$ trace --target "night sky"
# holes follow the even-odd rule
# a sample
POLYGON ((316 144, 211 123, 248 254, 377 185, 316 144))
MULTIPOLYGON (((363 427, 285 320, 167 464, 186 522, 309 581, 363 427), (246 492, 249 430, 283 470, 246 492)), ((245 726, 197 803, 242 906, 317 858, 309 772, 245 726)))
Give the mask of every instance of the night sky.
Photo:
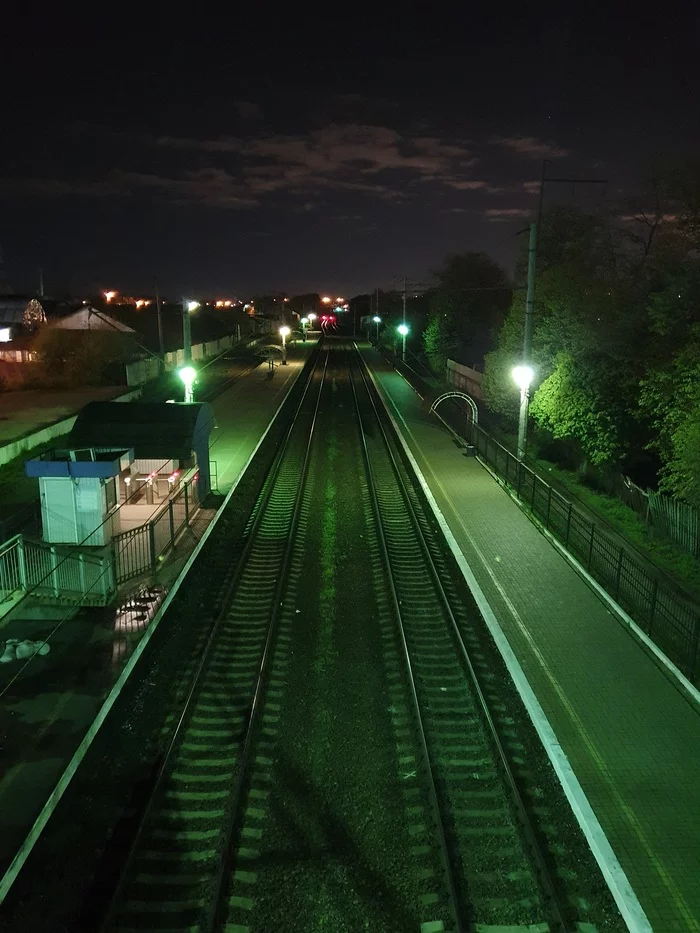
POLYGON ((248 296, 255 292, 329 290, 344 296, 391 285, 393 275, 425 282, 448 251, 484 250, 512 271, 519 242, 515 235, 531 218, 543 157, 551 175, 607 178, 608 184, 589 189, 551 186, 545 203, 563 200, 594 210, 611 210, 642 193, 653 168, 696 158, 700 139, 697 68, 700 15, 691 3, 655 5, 653 17, 633 4, 572 3, 555 5, 488 6, 496 15, 475 12, 470 3, 449 16, 443 3, 389 13, 336 6, 322 18, 254 11, 236 17, 175 19, 172 6, 116 7, 114 20, 90 23, 60 7, 60 19, 44 16, 6 36, 0 66, 4 86, 0 156, 0 239, 6 280, 17 292, 36 289, 37 267, 43 266, 47 293, 68 289, 78 294, 111 287, 133 295, 159 289, 167 295, 248 296))

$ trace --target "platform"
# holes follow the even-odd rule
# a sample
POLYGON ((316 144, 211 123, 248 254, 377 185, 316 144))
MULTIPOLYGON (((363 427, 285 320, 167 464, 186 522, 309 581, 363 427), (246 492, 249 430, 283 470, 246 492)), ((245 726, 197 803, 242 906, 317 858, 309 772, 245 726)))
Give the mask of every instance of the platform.
POLYGON ((686 933, 700 928, 700 707, 611 611, 588 583, 549 542, 478 460, 465 457, 441 422, 430 414, 418 395, 375 349, 361 347, 434 497, 535 692, 655 932, 686 933))
MULTIPOLYGON (((70 607, 44 607, 25 599, 4 619, 0 631, 0 644, 9 638, 43 641, 54 629, 58 630, 49 640, 52 649, 47 656, 0 665, 0 863, 1 879, 97 714, 103 702, 150 624, 158 605, 139 613, 118 612, 113 608, 76 610, 70 607)), ((288 366, 276 367, 271 378, 264 363, 246 374, 211 402, 218 424, 210 438, 210 458, 217 462, 219 492, 225 493, 235 485, 260 439, 292 387, 315 343, 311 341, 289 348, 288 366)), ((216 514, 211 510, 201 510, 194 518, 192 529, 184 533, 190 539, 187 547, 178 548, 161 567, 156 578, 163 594, 173 583, 199 539, 216 514)))

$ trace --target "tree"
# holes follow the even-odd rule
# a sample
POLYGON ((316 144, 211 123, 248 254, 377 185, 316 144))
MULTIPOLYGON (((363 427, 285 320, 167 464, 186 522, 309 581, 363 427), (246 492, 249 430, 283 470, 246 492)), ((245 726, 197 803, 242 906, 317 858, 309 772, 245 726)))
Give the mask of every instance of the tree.
POLYGON ((44 368, 45 375, 50 383, 71 386, 93 385, 118 381, 120 375, 117 371, 122 364, 134 357, 134 345, 129 335, 114 331, 85 331, 69 330, 47 326, 38 333, 32 348, 39 356, 44 368))
POLYGON ((619 412, 611 402, 619 385, 617 370, 607 359, 591 357, 575 359, 570 353, 562 352, 557 355, 553 371, 540 385, 535 393, 530 406, 530 413, 537 423, 549 430, 555 439, 575 439, 587 459, 597 466, 605 465, 619 459, 621 452, 620 424, 624 421, 624 412, 619 412))
MULTIPOLYGON (((545 215, 541 226, 532 350, 532 362, 535 375, 531 412, 536 422, 559 438, 566 438, 585 457, 600 465, 620 456, 633 423, 629 411, 635 404, 638 380, 643 371, 639 358, 640 346, 630 345, 629 334, 636 331, 643 347, 646 343, 646 319, 618 262, 621 245, 616 233, 604 219, 568 209, 558 209, 545 215)), ((497 349, 487 355, 483 387, 488 408, 513 417, 518 407, 518 394, 511 378, 512 368, 521 361, 525 313, 525 289, 518 288, 499 336, 497 349)), ((526 262, 526 243, 519 264, 519 281, 524 281, 526 262)))
POLYGON ((434 273, 436 284, 429 301, 430 319, 424 333, 428 336, 439 366, 442 352, 435 349, 438 345, 447 347, 465 363, 482 365, 485 353, 494 345, 497 330, 502 323, 510 301, 510 285, 505 271, 485 253, 468 252, 449 255, 441 268, 434 273), (433 319, 439 322, 433 325, 433 319))
POLYGON ((452 321, 447 314, 442 315, 434 314, 429 317, 427 326, 423 333, 424 350, 433 371, 438 374, 443 374, 446 370, 447 360, 459 354, 460 344, 452 321))

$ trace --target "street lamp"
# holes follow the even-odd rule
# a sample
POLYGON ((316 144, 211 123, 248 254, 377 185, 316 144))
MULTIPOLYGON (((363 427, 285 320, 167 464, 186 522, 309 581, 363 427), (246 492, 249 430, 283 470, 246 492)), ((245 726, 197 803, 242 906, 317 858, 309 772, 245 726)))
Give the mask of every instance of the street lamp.
POLYGON ((513 367, 512 374, 513 378, 521 393, 520 402, 519 421, 517 447, 517 455, 519 460, 523 460, 526 452, 527 424, 529 397, 529 388, 534 377, 534 373, 531 367, 524 365, 513 367))
POLYGON ((306 343, 306 330, 308 326, 309 322, 309 317, 302 317, 300 321, 302 327, 303 339, 306 343))
POLYGON ((406 338, 409 332, 409 328, 408 325, 402 323, 397 329, 399 334, 402 336, 402 361, 405 362, 406 356, 406 338))
POLYGON ((286 338, 291 332, 289 327, 284 326, 279 329, 279 333, 282 338, 282 344, 283 356, 282 365, 287 365, 286 352, 286 338))
POLYGON ((379 325, 381 322, 381 318, 377 315, 375 315, 372 319, 372 320, 376 325, 376 341, 378 345, 379 325))
POLYGON ((311 326, 313 326, 313 321, 315 321, 317 317, 315 313, 309 313, 308 316, 308 320, 311 326))
POLYGON ((191 328, 189 315, 200 306, 199 302, 187 299, 182 299, 182 303, 183 341, 183 360, 186 365, 191 361, 191 328))
POLYGON ((196 378, 196 370, 191 366, 185 366, 179 370, 178 374, 184 385, 185 389, 185 403, 193 403, 193 388, 196 378))

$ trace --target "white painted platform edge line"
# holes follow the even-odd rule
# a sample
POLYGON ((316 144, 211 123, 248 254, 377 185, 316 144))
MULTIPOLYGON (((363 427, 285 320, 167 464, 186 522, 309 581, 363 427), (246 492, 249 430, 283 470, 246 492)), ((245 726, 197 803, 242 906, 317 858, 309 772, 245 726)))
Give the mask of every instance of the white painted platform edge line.
MULTIPOLYGON (((652 928, 576 776, 505 635, 489 603, 458 545, 428 485, 393 416, 387 407, 387 413, 453 554, 503 658, 516 687, 536 729, 583 833, 586 838, 630 933, 653 933, 652 928)), ((384 395, 370 370, 370 376, 376 388, 384 395)))
POLYGON ((676 680, 694 703, 700 706, 700 691, 662 650, 643 630, 634 620, 592 576, 583 566, 533 514, 523 507, 524 505, 513 492, 497 475, 487 463, 479 456, 478 461, 495 479, 526 516, 561 554, 564 558, 598 596, 619 618, 650 651, 676 680))
POLYGON ((64 793, 127 680, 151 637, 215 526, 243 476, 278 416, 291 390, 304 368, 305 362, 292 381, 289 389, 247 461, 231 487, 219 509, 204 533, 147 630, 100 708, 94 720, 61 776, 16 855, 0 880, 0 905, 2 903, 64 793))

